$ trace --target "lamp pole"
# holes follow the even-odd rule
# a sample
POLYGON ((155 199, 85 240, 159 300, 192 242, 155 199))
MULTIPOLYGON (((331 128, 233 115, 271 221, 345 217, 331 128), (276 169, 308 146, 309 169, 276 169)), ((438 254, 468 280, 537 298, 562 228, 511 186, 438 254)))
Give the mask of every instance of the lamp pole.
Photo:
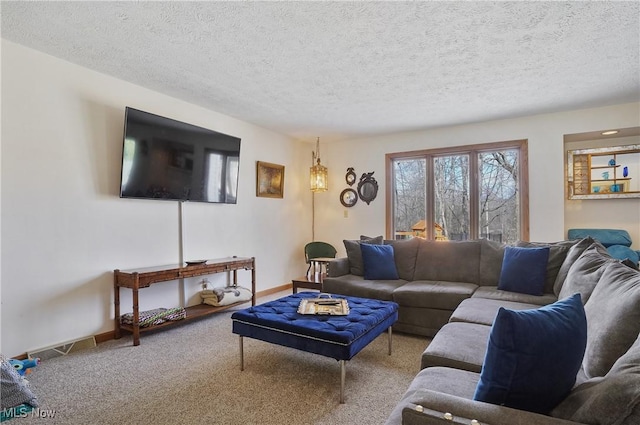
POLYGON ((315 241, 315 192, 312 192, 312 241, 315 241))

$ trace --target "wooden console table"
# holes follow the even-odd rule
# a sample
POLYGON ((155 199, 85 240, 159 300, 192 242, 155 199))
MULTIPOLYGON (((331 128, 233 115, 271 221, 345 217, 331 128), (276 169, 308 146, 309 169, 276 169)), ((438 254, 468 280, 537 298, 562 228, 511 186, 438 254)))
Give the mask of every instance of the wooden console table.
POLYGON ((132 332, 133 336, 133 346, 140 345, 140 332, 159 328, 201 317, 221 311, 242 303, 237 303, 219 307, 202 304, 186 307, 186 318, 178 321, 169 321, 156 325, 145 327, 139 327, 139 289, 148 287, 156 283, 180 279, 219 273, 223 272, 232 273, 233 279, 233 285, 237 285, 237 270, 251 270, 251 289, 252 293, 251 304, 255 305, 256 294, 255 279, 255 257, 228 257, 226 258, 208 260, 205 264, 182 266, 178 264, 127 270, 114 269, 114 296, 115 318, 115 339, 121 338, 121 330, 132 332), (133 300, 133 325, 121 324, 120 311, 120 287, 131 288, 133 300))

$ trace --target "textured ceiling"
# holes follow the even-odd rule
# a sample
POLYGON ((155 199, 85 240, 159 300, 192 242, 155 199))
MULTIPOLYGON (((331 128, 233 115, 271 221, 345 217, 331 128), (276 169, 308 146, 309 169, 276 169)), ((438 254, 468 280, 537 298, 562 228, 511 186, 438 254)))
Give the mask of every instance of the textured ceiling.
POLYGON ((640 101, 640 2, 628 2, 59 2, 1 2, 2 37, 59 58, 303 140, 313 141, 317 135, 327 141, 573 109, 640 101))

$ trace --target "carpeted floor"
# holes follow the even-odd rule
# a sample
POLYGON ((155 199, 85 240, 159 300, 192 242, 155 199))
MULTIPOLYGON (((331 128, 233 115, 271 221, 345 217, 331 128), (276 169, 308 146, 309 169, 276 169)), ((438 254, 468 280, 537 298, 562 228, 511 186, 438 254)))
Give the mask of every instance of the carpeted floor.
MULTIPOLYGON (((345 404, 339 404, 339 363, 332 359, 246 338, 244 344, 245 370, 240 372, 238 336, 231 333, 231 310, 202 319, 142 335, 140 347, 133 347, 131 335, 126 332, 123 338, 102 343, 96 347, 43 362, 27 377, 41 404, 38 415, 12 419, 8 424, 16 425, 39 424, 243 424, 382 424, 408 387, 420 367, 420 356, 429 342, 427 338, 397 333, 393 334, 393 355, 387 354, 387 333, 383 334, 346 364, 345 404)), ((288 293, 280 293, 267 299, 273 299, 288 293)))

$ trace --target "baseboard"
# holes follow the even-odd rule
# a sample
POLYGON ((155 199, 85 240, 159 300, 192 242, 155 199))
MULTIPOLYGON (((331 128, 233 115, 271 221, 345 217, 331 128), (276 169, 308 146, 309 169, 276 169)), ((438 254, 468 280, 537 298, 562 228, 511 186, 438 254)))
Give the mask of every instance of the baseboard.
POLYGON ((96 343, 99 344, 107 341, 112 340, 115 338, 115 331, 113 330, 111 331, 105 332, 94 336, 96 343))
POLYGON ((256 297, 259 297, 271 295, 271 294, 287 290, 291 290, 292 288, 292 283, 282 285, 262 291, 256 293, 256 297))

